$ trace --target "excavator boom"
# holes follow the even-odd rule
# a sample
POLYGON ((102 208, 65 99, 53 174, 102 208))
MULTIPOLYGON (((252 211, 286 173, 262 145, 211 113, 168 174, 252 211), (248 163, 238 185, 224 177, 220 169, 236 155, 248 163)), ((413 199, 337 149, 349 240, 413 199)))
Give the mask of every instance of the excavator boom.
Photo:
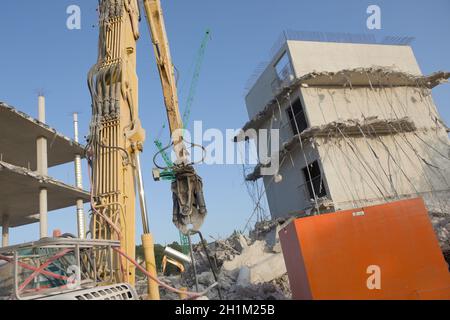
POLYGON ((175 75, 175 69, 172 61, 161 4, 160 0, 143 0, 147 23, 150 30, 156 61, 160 76, 164 99, 169 125, 172 142, 176 158, 174 162, 174 168, 168 168, 174 171, 175 178, 172 184, 173 200, 174 204, 173 215, 173 222, 180 231, 187 235, 191 231, 198 231, 202 225, 207 213, 206 207, 203 194, 203 184, 202 180, 196 173, 192 163, 188 162, 187 157, 188 153, 183 138, 183 132, 184 128, 180 112, 175 75))
MULTIPOLYGON (((123 0, 117 1, 99 0, 99 25, 98 60, 88 73, 88 85, 92 99, 92 116, 87 148, 89 164, 92 168, 90 177, 91 183, 91 198, 92 216, 90 230, 93 239, 102 240, 120 240, 122 249, 131 257, 135 257, 135 203, 136 163, 145 138, 145 133, 140 124, 138 113, 138 81, 136 73, 136 43, 139 37, 139 9, 137 0, 123 0)), ((118 282, 123 281, 134 285, 135 267, 126 260, 113 262, 114 270, 107 270, 105 266, 100 266, 99 275, 105 279, 114 279, 118 282)))
MULTIPOLYGON (((174 68, 172 61, 165 25, 162 8, 161 5, 160 0, 143 0, 147 21, 150 31, 157 65, 159 72, 170 130, 173 135, 179 130, 183 130, 183 125, 179 105, 174 68)), ((181 142, 174 140, 174 144, 181 142)), ((180 139, 181 135, 176 138, 180 139)))
MULTIPOLYGON (((90 70, 88 76, 88 85, 92 99, 92 116, 87 148, 87 156, 91 169, 91 201, 92 215, 90 231, 93 239, 102 240, 118 240, 125 255, 132 260, 118 258, 107 265, 100 263, 105 258, 103 253, 97 253, 98 271, 97 278, 102 282, 125 282, 135 284, 135 268, 132 262, 135 256, 135 202, 139 194, 143 231, 142 242, 144 249, 146 269, 153 278, 157 277, 152 237, 150 233, 139 154, 143 151, 145 133, 140 122, 138 110, 138 79, 136 73, 136 45, 140 35, 139 31, 140 9, 138 0, 99 0, 99 41, 97 62, 90 70)), ((187 153, 183 137, 183 125, 179 108, 175 76, 166 34, 160 0, 143 0, 145 10, 153 41, 158 69, 160 74, 172 141, 177 158, 172 169, 175 177, 172 186, 174 208, 173 213, 173 222, 185 235, 191 230, 198 231, 206 215, 202 180, 196 173, 192 164, 187 161, 187 153)), ((149 298, 159 300, 158 284, 148 278, 149 298)))

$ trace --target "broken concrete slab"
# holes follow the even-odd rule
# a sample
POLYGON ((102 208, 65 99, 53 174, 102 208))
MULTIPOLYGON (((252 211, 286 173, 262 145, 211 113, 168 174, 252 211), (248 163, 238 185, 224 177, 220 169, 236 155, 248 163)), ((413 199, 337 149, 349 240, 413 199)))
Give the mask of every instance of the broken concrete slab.
POLYGON ((61 134, 54 129, 24 113, 19 111, 3 102, 0 102, 0 160, 15 165, 27 168, 31 170, 36 170, 36 140, 40 137, 46 137, 48 146, 48 166, 50 167, 74 161, 76 155, 84 156, 84 146, 61 134))
POLYGON ((0 213, 9 217, 10 228, 38 222, 40 217, 36 214, 39 212, 39 192, 40 188, 46 188, 48 191, 48 210, 51 211, 76 205, 76 200, 81 199, 85 202, 90 201, 90 194, 86 191, 78 189, 48 177, 39 175, 35 172, 0 161, 0 188, 3 192, 0 192, 0 213))
MULTIPOLYGON (((313 126, 294 136, 287 142, 283 144, 278 156, 281 159, 298 147, 300 147, 299 138, 303 142, 316 138, 322 138, 326 141, 334 138, 359 137, 365 137, 369 138, 374 137, 412 132, 417 131, 417 127, 413 121, 407 117, 396 119, 380 119, 376 117, 361 119, 351 119, 336 121, 320 126, 313 126)), ((261 168, 266 167, 270 167, 271 162, 270 160, 263 165, 261 163, 256 166, 253 172, 246 176, 246 181, 255 181, 261 178, 261 168)))
POLYGON ((238 271, 242 281, 248 267, 248 281, 252 284, 257 284, 265 282, 268 282, 280 277, 287 272, 284 262, 284 258, 282 253, 270 253, 266 251, 267 244, 263 241, 256 241, 242 251, 241 255, 237 256, 231 261, 224 262, 223 267, 224 271, 234 272, 238 271))
POLYGON ((232 285, 226 293, 226 298, 229 300, 286 300, 291 299, 292 295, 290 288, 289 280, 287 274, 284 275, 272 281, 257 284, 237 285, 232 285))
POLYGON ((239 271, 238 277, 236 283, 237 286, 245 287, 250 285, 251 281, 251 271, 249 267, 245 266, 243 266, 239 271))
POLYGON ((199 274, 197 278, 198 279, 198 283, 206 287, 206 288, 213 284, 215 281, 214 277, 212 273, 213 272, 204 272, 200 274, 199 274))
POLYGON ((256 116, 246 123, 234 139, 235 142, 240 142, 250 138, 245 134, 248 130, 258 128, 276 112, 278 112, 281 103, 285 102, 289 94, 301 87, 345 87, 349 88, 358 87, 366 87, 373 88, 406 86, 427 89, 432 89, 437 86, 448 81, 450 77, 450 72, 439 71, 427 76, 415 75, 399 71, 392 68, 380 67, 375 67, 369 68, 359 68, 337 71, 339 72, 312 72, 304 75, 294 80, 286 86, 279 89, 276 93, 274 99, 269 102, 256 116))
POLYGON ((239 234, 231 240, 233 243, 233 247, 240 253, 242 253, 248 246, 247 239, 241 234, 239 234))
POLYGON ((423 87, 431 89, 447 81, 450 77, 450 72, 439 71, 427 76, 415 75, 396 70, 394 68, 382 67, 373 67, 371 68, 358 68, 343 70, 336 72, 313 72, 305 75, 299 78, 299 83, 309 86, 335 86, 354 87, 361 86, 380 87, 391 86, 395 87, 404 86, 423 87))
POLYGON ((325 125, 312 127, 308 128, 300 134, 302 139, 307 139, 315 137, 322 137, 326 138, 338 136, 338 137, 347 136, 358 137, 365 136, 370 137, 374 136, 389 135, 399 133, 413 132, 417 130, 416 126, 412 120, 407 117, 396 119, 380 119, 376 116, 371 118, 359 119, 353 119, 334 121, 325 125))
POLYGON ((264 260, 269 255, 265 253, 265 249, 266 245, 263 241, 257 241, 245 249, 240 255, 235 257, 233 260, 224 262, 223 265, 224 270, 231 271, 238 270, 244 266, 248 266, 249 267, 253 266, 259 262, 264 260))
POLYGON ((437 236, 438 240, 443 251, 450 251, 450 215, 445 215, 441 213, 431 212, 429 214, 432 224, 437 236))
POLYGON ((268 282, 273 281, 283 276, 287 271, 285 264, 284 257, 282 253, 276 254, 271 254, 265 259, 256 264, 250 268, 250 283, 253 284, 267 283, 268 282))

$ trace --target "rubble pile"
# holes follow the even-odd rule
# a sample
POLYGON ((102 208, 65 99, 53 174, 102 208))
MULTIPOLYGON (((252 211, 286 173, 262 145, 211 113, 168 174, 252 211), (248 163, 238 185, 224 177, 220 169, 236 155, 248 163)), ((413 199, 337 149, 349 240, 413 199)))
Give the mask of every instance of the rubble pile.
POLYGON ((445 254, 450 254, 450 215, 442 213, 431 212, 430 215, 431 221, 436 234, 440 245, 445 254))
MULTIPOLYGON (((223 299, 230 300, 285 300, 291 298, 290 286, 278 236, 282 221, 269 221, 271 222, 258 223, 253 231, 247 236, 236 232, 227 239, 214 241, 206 246, 213 261, 218 279, 218 285, 223 299)), ((198 291, 202 292, 215 283, 215 279, 202 246, 199 244, 193 247, 198 277, 198 291)), ((181 277, 159 277, 165 282, 177 288, 186 288, 190 291, 197 291, 192 269, 190 266, 181 277)), ((161 299, 166 300, 180 299, 178 295, 161 289, 161 299)), ((208 299, 215 300, 219 299, 219 291, 214 287, 207 295, 208 299)), ((144 294, 146 289, 146 281, 139 281, 137 285, 138 292, 144 294)))

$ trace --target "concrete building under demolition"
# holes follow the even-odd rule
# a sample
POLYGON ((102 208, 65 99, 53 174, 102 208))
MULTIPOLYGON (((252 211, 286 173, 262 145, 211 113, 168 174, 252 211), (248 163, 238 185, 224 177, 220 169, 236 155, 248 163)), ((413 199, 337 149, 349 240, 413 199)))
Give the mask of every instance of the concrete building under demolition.
MULTIPOLYGON (((0 101, 0 221, 2 228, 2 247, 8 247, 9 241, 10 229, 39 222, 39 239, 49 237, 47 212, 77 205, 78 225, 83 227, 84 223, 83 203, 88 202, 90 198, 89 193, 82 189, 81 178, 81 159, 84 153, 84 147, 76 141, 68 138, 45 124, 45 99, 41 96, 39 100, 39 121, 0 101), (63 164, 75 161, 78 173, 75 187, 49 177, 48 168, 63 164)), ((84 238, 84 228, 79 228, 79 237, 84 238)))
POLYGON ((246 96, 246 104, 250 121, 246 123, 236 140, 242 141, 249 129, 280 129, 280 163, 279 176, 262 176, 261 168, 271 163, 259 164, 247 178, 248 182, 263 178, 271 215, 275 218, 336 211, 373 205, 411 197, 423 197, 431 213, 450 214, 450 144, 448 134, 449 130, 441 119, 431 95, 432 89, 446 81, 450 76, 449 72, 437 72, 428 76, 423 75, 411 47, 403 44, 353 43, 308 41, 295 39, 286 41, 267 66, 259 75, 246 96))

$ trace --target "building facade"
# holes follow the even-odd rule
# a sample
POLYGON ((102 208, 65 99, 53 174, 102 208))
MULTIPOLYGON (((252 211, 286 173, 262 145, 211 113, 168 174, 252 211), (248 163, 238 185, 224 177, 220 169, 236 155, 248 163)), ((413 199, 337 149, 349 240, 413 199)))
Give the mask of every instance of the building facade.
POLYGON ((448 129, 440 117, 431 95, 432 88, 445 82, 450 76, 448 72, 437 72, 428 76, 423 75, 410 46, 360 43, 346 43, 288 40, 280 49, 249 90, 245 100, 250 121, 245 124, 235 141, 243 140, 249 129, 279 130, 280 150, 273 150, 270 155, 273 160, 275 153, 279 153, 280 169, 276 176, 263 176, 260 169, 268 164, 258 165, 246 179, 252 181, 263 179, 272 218, 297 216, 356 208, 414 197, 423 197, 430 212, 444 214, 450 213, 450 145, 448 129))

